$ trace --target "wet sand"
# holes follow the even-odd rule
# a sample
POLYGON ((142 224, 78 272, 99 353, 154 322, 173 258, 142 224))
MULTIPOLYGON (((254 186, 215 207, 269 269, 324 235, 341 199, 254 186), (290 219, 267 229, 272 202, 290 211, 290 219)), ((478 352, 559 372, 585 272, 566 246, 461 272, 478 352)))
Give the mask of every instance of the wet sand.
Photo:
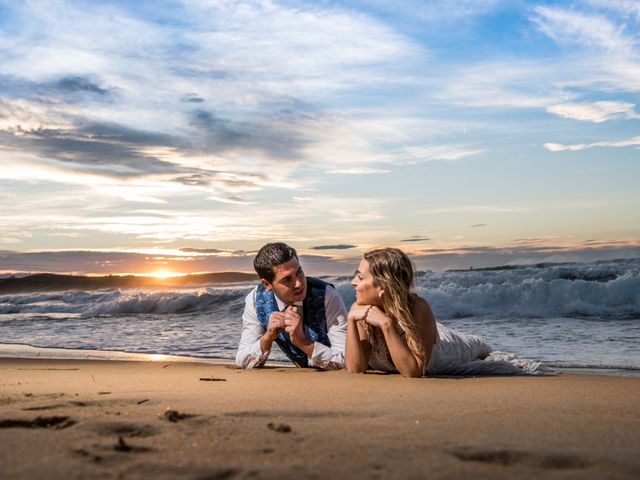
POLYGON ((581 478, 640 479, 640 378, 569 375, 546 377, 490 377, 405 379, 397 375, 371 374, 361 375, 277 367, 246 371, 223 365, 165 362, 133 362, 94 360, 57 360, 0 358, 0 478, 7 479, 117 479, 366 478, 480 478, 581 478))

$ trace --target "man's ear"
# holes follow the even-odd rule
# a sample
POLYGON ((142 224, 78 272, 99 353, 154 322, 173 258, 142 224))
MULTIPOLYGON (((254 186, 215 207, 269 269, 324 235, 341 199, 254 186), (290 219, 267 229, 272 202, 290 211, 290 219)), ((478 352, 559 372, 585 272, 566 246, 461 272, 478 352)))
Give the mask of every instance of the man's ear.
POLYGON ((272 290, 272 288, 271 283, 266 280, 261 278, 260 281, 264 287, 264 288, 268 290, 272 290))

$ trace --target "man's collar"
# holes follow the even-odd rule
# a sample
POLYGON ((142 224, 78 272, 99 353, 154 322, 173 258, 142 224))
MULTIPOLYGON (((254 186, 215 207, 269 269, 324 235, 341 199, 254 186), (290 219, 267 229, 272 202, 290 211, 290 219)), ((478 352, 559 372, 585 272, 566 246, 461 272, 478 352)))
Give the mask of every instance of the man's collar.
MULTIPOLYGON (((278 309, 279 311, 283 311, 289 304, 286 303, 281 300, 274 292, 274 295, 278 309)), ((302 307, 303 303, 302 301, 298 301, 293 304, 299 307, 302 307)))

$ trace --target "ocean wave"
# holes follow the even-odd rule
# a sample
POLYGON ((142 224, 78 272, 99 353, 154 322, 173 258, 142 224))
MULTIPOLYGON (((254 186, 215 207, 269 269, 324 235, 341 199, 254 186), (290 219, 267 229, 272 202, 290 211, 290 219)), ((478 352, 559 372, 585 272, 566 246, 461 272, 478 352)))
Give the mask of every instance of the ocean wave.
MULTIPOLYGON (((430 302, 438 320, 471 317, 502 318, 582 317, 639 319, 640 315, 640 259, 626 261, 521 267, 498 270, 476 270, 449 272, 421 272, 416 279, 416 292, 430 302)), ((118 289, 87 292, 75 291, 48 293, 0 295, 0 314, 57 314, 66 313, 87 316, 102 316, 136 314, 175 314, 210 311, 240 313, 244 298, 252 287, 251 283, 238 286, 213 286, 197 288, 151 289, 118 289)), ((348 308, 355 299, 350 277, 329 277, 329 281, 333 284, 348 308)))
MULTIPOLYGON (((562 317, 566 316, 640 319, 640 260, 632 259, 627 261, 597 262, 586 264, 574 264, 518 267, 496 270, 478 270, 443 272, 421 272, 416 279, 416 292, 429 301, 438 320, 470 317, 521 318, 562 317)), ((348 305, 353 301, 353 292, 349 284, 350 279, 335 279, 334 283, 348 305)))
POLYGON ((207 287, 198 289, 154 290, 139 289, 135 290, 113 290, 94 292, 63 292, 56 294, 29 294, 0 296, 0 314, 31 313, 35 314, 58 313, 80 314, 85 317, 137 314, 174 314, 205 312, 233 307, 238 310, 249 289, 207 287))

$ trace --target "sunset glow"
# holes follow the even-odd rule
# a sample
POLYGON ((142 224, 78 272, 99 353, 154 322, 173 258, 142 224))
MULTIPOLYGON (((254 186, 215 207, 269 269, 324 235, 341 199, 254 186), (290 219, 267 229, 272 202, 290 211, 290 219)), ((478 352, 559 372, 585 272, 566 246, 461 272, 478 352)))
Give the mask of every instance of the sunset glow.
POLYGON ((168 270, 164 269, 166 270, 159 270, 149 273, 148 276, 149 276, 160 279, 172 278, 177 277, 183 276, 187 275, 183 273, 178 273, 168 270))

